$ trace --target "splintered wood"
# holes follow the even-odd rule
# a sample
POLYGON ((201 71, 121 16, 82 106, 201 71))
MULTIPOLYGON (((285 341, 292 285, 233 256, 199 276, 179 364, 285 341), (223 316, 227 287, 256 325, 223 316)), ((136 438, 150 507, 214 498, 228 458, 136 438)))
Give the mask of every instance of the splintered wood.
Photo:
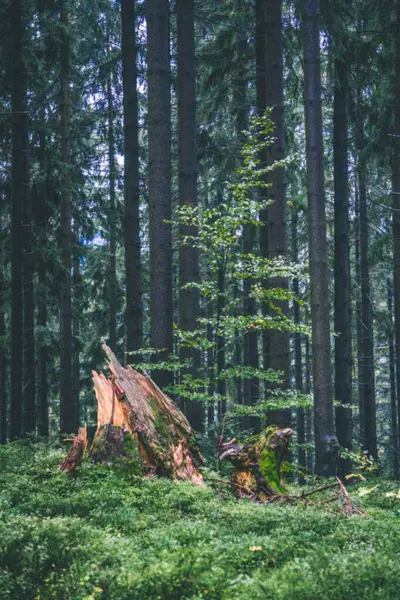
POLYGON ((187 419, 170 398, 160 390, 152 379, 129 367, 122 367, 108 346, 102 345, 108 359, 109 379, 102 373, 92 372, 98 407, 97 437, 103 428, 111 424, 130 434, 136 442, 145 471, 178 480, 187 480, 200 485, 204 480, 197 468, 203 464, 203 460, 195 441, 194 433, 187 419))
POLYGON ((87 437, 87 430, 86 425, 80 428, 76 437, 72 441, 72 447, 70 451, 64 461, 60 464, 59 469, 68 473, 72 473, 80 466, 88 444, 87 437))

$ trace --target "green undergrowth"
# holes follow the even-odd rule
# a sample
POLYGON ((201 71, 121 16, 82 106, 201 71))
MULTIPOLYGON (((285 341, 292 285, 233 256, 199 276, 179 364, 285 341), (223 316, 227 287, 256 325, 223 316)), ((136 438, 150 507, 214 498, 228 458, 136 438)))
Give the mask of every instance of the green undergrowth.
POLYGON ((0 600, 65 600, 144 600, 149 599, 270 600, 397 600, 400 596, 400 483, 376 479, 358 485, 350 492, 367 513, 366 517, 342 515, 334 504, 317 505, 331 491, 314 498, 314 506, 259 505, 246 501, 237 501, 222 489, 218 491, 213 486, 195 487, 189 484, 177 484, 161 479, 141 479, 132 472, 85 464, 74 479, 56 470, 65 450, 55 446, 25 442, 0 448, 0 600))

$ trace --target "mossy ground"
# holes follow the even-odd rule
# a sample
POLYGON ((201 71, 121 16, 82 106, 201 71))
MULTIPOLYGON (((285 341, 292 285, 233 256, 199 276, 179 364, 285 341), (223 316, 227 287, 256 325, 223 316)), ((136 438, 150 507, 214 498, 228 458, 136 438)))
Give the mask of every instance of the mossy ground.
POLYGON ((399 600, 400 593, 400 483, 378 480, 363 483, 353 495, 367 512, 367 517, 343 516, 336 508, 258 505, 228 497, 224 498, 210 487, 197 488, 189 484, 178 484, 162 479, 141 479, 127 469, 120 471, 108 467, 86 464, 74 479, 56 470, 65 450, 54 446, 26 442, 0 448, 0 600, 101 600, 189 599, 194 600, 399 600))

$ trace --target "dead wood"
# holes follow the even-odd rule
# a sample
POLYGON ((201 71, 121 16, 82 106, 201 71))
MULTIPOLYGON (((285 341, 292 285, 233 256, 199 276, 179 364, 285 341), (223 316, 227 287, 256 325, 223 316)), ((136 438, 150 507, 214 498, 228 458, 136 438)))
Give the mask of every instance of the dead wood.
POLYGON ((86 425, 80 428, 76 437, 72 439, 72 446, 66 458, 62 462, 59 467, 60 470, 67 472, 71 475, 81 463, 87 447, 87 430, 86 425))
POLYGON ((200 484, 204 481, 199 469, 204 462, 196 442, 194 433, 187 419, 170 398, 164 394, 150 377, 142 374, 130 367, 123 368, 107 345, 102 346, 107 357, 110 376, 108 378, 102 373, 92 372, 94 389, 98 405, 97 431, 90 452, 92 459, 97 462, 113 462, 118 459, 137 459, 140 463, 142 472, 200 484))
POLYGON ((235 490, 236 496, 241 498, 247 496, 257 500, 264 501, 272 497, 285 496, 286 490, 282 481, 282 463, 293 433, 291 429, 280 429, 268 427, 261 435, 257 441, 240 444, 235 438, 228 442, 218 441, 218 454, 220 460, 228 460, 233 464, 234 468, 231 475, 231 483, 235 490))

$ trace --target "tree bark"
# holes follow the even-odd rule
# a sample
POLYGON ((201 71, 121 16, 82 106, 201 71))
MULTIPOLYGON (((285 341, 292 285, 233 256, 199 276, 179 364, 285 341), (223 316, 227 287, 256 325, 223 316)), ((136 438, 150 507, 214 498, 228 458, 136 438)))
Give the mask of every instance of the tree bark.
POLYGON ((61 255, 62 267, 61 280, 60 339, 61 352, 60 361, 60 433, 69 433, 77 430, 76 408, 73 401, 72 356, 72 297, 71 274, 72 263, 71 242, 71 177, 70 173, 71 165, 70 138, 70 67, 69 20, 66 4, 66 0, 60 0, 61 10, 60 16, 61 64, 61 97, 60 104, 61 126, 62 176, 60 198, 60 209, 61 255))
POLYGON ((115 150, 114 113, 113 93, 112 84, 112 67, 107 79, 108 122, 108 152, 109 174, 109 210, 108 214, 109 236, 109 277, 108 284, 109 296, 108 300, 109 324, 109 343, 113 351, 117 352, 117 318, 118 298, 119 296, 117 282, 116 252, 117 244, 117 218, 116 195, 116 169, 115 150))
POLYGON ((393 475, 396 480, 399 476, 399 459, 398 436, 398 420, 397 411, 396 388, 395 359, 395 349, 393 337, 393 283, 392 278, 389 278, 387 284, 388 291, 387 304, 389 320, 388 335, 389 357, 390 399, 391 397, 391 442, 393 475))
MULTIPOLYGON (((154 0, 147 5, 148 92, 148 124, 149 174, 149 226, 150 248, 150 324, 151 346, 159 351, 159 359, 166 360, 173 351, 172 263, 171 210, 171 127, 169 37, 169 0, 154 0)), ((160 370, 155 376, 157 383, 162 387, 172 383, 172 372, 160 370)))
MULTIPOLYGON (((4 240, 0 233, 0 445, 5 444, 7 440, 7 398, 6 375, 6 354, 4 344, 5 326, 4 295, 6 291, 6 287, 4 273, 5 266, 4 255, 4 240)), ((1 230, 3 225, 1 217, 0 218, 0 222, 1 230)))
POLYGON ((77 421, 79 424, 80 416, 80 348, 81 316, 82 288, 82 279, 80 265, 81 249, 80 240, 79 213, 77 209, 75 212, 73 227, 73 239, 74 243, 73 247, 72 260, 73 273, 72 277, 73 295, 73 346, 72 361, 73 383, 73 392, 72 401, 75 408, 77 421))
MULTIPOLYGON (((340 446, 349 450, 352 446, 352 415, 351 411, 352 381, 352 337, 351 314, 350 271, 349 240, 349 198, 348 193, 347 124, 347 65, 338 58, 335 62, 335 77, 333 133, 334 167, 334 199, 335 203, 334 218, 335 229, 334 238, 334 252, 335 256, 334 275, 335 285, 334 308, 335 348, 335 399, 344 406, 336 407, 336 427, 337 435, 340 446)), ((339 459, 339 468, 341 478, 351 472, 351 461, 347 459, 339 459)))
MULTIPOLYGON (((266 55, 266 14, 267 4, 262 0, 256 0, 255 12, 256 22, 256 100, 258 117, 262 117, 265 113, 267 102, 266 55)), ((260 211, 259 219, 261 225, 259 235, 260 253, 263 258, 268 258, 268 207, 260 211)), ((262 337, 262 342, 263 368, 267 370, 270 366, 270 331, 264 330, 262 337)), ((267 160, 266 149, 261 152, 260 159, 260 167, 264 168, 267 160)), ((268 314, 269 310, 267 303, 263 303, 262 309, 264 314, 268 314)), ((262 194, 262 199, 266 199, 265 190, 262 194)), ((263 282, 264 287, 267 282, 263 282)))
POLYGON ((30 188, 28 160, 26 160, 25 167, 27 169, 25 182, 29 186, 24 198, 23 215, 23 324, 24 349, 23 372, 23 429, 24 435, 36 433, 36 376, 35 353, 35 322, 34 315, 35 311, 34 290, 34 275, 35 263, 33 253, 34 243, 33 232, 32 196, 30 188))
POLYGON ((22 277, 23 207, 27 200, 28 186, 27 176, 28 144, 27 85, 27 78, 23 55, 24 50, 25 20, 25 4, 23 0, 13 0, 11 8, 12 40, 13 44, 12 51, 12 193, 11 220, 11 379, 10 400, 11 404, 10 425, 10 439, 14 440, 22 436, 22 413, 23 349, 23 281, 22 277))
POLYGON ((129 435, 139 455, 143 471, 161 476, 167 476, 176 480, 186 480, 198 484, 204 479, 198 469, 204 462, 196 444, 194 433, 187 419, 168 396, 164 394, 149 376, 141 374, 129 367, 123 369, 110 349, 104 344, 103 348, 107 356, 110 375, 109 380, 101 373, 93 372, 94 387, 98 404, 98 428, 93 448, 98 452, 96 441, 106 427, 111 429, 112 436, 118 443, 118 436, 115 432, 115 428, 120 428, 125 436, 129 435))
POLYGON ((122 0, 121 20, 122 30, 122 64, 124 129, 124 220, 123 224, 124 236, 125 261, 126 307, 125 323, 126 335, 126 349, 127 353, 139 350, 142 346, 143 340, 142 270, 141 259, 139 174, 139 144, 138 111, 136 49, 136 33, 135 0, 122 0))
MULTIPOLYGON (((37 343, 37 414, 38 436, 47 438, 49 433, 48 410, 48 388, 47 373, 48 351, 45 333, 47 326, 47 248, 48 218, 49 216, 48 205, 50 201, 49 186, 49 168, 47 160, 46 142, 44 129, 40 132, 39 151, 39 160, 42 173, 42 180, 40 184, 36 209, 39 253, 38 260, 38 289, 37 300, 38 304, 37 313, 37 321, 39 332, 37 343)), ((43 128, 46 123, 43 114, 43 128)))
POLYGON ((217 318, 216 337, 216 361, 214 358, 217 368, 217 392, 221 399, 219 403, 219 412, 220 422, 224 419, 227 407, 226 400, 226 395, 227 391, 226 386, 226 379, 221 378, 219 377, 225 368, 226 364, 225 337, 219 330, 220 317, 223 316, 226 302, 225 301, 225 265, 220 265, 217 276, 218 280, 217 318))
POLYGON ((321 97, 321 86, 319 24, 319 0, 306 0, 304 16, 304 66, 305 74, 304 91, 306 134, 306 148, 309 222, 309 241, 311 298, 314 400, 316 461, 315 470, 318 475, 335 473, 338 445, 334 430, 330 336, 328 271, 327 256, 323 147, 321 97))
MULTIPOLYGON (((395 328, 395 349, 396 371, 397 405, 398 418, 400 419, 400 0, 396 1, 396 51, 395 74, 394 105, 394 135, 392 138, 393 147, 392 166, 392 209, 393 207, 392 222, 393 251, 394 269, 394 306, 395 328)), ((400 434, 400 421, 398 424, 398 431, 400 434)), ((397 445, 400 447, 400 438, 397 445)))
MULTIPOLYGON (((272 119, 275 125, 273 136, 276 140, 267 148, 267 166, 285 158, 284 122, 283 71, 282 18, 282 0, 272 0, 265 11, 266 19, 266 77, 267 85, 266 100, 267 106, 272 107, 272 119)), ((267 194, 272 203, 268 208, 268 258, 272 259, 287 256, 287 232, 285 178, 284 169, 281 166, 268 175, 268 182, 272 185, 267 194)), ((277 331, 273 329, 269 332, 270 346, 270 368, 283 373, 283 379, 282 386, 286 388, 290 385, 290 333, 277 331)), ((281 428, 291 427, 291 412, 289 408, 277 411, 273 411, 268 414, 268 422, 281 428)), ((285 278, 275 278, 269 282, 269 287, 286 288, 287 284, 285 278)), ((289 309, 287 301, 276 301, 277 306, 283 314, 288 315, 289 309)))
MULTIPOLYGON (((312 448, 313 436, 312 411, 309 407, 306 411, 306 441, 308 446, 306 452, 307 473, 312 475, 314 471, 313 454, 312 448)), ((310 348, 310 341, 308 336, 305 336, 305 393, 309 395, 311 394, 311 360, 312 360, 310 348)))
MULTIPOLYGON (((306 442, 305 417, 305 408, 297 408, 297 441, 299 445, 298 452, 299 480, 300 485, 304 483, 304 478, 303 474, 306 470, 306 451, 304 447, 306 442)), ((303 392, 303 368, 301 334, 298 332, 294 334, 294 349, 295 371, 295 386, 297 391, 303 392)), ((292 218, 291 223, 292 229, 291 233, 292 243, 292 259, 295 264, 298 263, 298 238, 297 234, 298 222, 298 214, 296 206, 292 213, 292 218)), ((296 276, 293 281, 293 293, 295 298, 293 304, 293 320, 295 324, 300 324, 300 305, 296 300, 299 296, 300 291, 299 284, 299 280, 296 276)))
POLYGON ((360 247, 360 218, 358 186, 358 180, 356 180, 355 189, 355 269, 356 291, 356 320, 357 342, 357 385, 359 405, 359 441, 363 447, 365 434, 364 427, 364 389, 362 385, 363 344, 363 329, 362 318, 361 295, 361 270, 360 247))
MULTIPOLYGON (((177 20, 178 80, 178 142, 179 164, 179 205, 182 207, 186 205, 197 206, 197 155, 196 132, 196 68, 195 43, 194 0, 176 0, 177 20)), ((200 299, 198 289, 194 288, 183 289, 186 284, 200 281, 199 254, 198 250, 192 243, 186 244, 181 243, 179 249, 179 327, 184 331, 194 331, 198 326, 198 319, 200 315, 200 299)), ((204 412, 202 403, 188 400, 186 404, 185 414, 194 428, 199 431, 204 430, 204 412)), ((191 373, 195 377, 200 367, 200 350, 182 347, 181 352, 181 360, 191 360, 192 367, 182 372, 191 373)), ((187 236, 196 236, 196 228, 180 224, 179 229, 180 238, 187 236)))
MULTIPOLYGON (((358 154, 358 184, 360 219, 360 258, 361 280, 361 316, 363 332, 362 339, 362 381, 364 412, 364 448, 373 458, 377 458, 376 418, 375 395, 375 369, 372 308, 370 284, 368 250, 369 246, 368 221, 367 191, 366 182, 366 164, 364 144, 364 128, 363 119, 360 113, 357 124, 356 137, 356 143, 358 154)), ((360 105, 359 110, 363 110, 360 105)))

